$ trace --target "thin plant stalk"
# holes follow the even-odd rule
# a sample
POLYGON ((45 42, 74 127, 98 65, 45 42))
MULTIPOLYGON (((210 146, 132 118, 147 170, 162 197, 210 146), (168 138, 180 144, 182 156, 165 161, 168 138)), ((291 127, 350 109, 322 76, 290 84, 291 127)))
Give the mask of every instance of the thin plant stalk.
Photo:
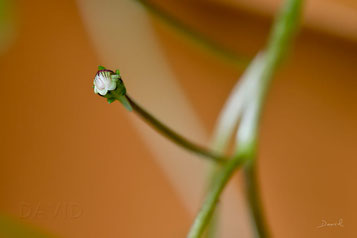
MULTIPOLYGON (((302 4, 302 0, 286 0, 283 7, 274 23, 265 54, 266 56, 262 74, 259 80, 259 87, 257 88, 255 98, 250 103, 247 109, 244 113, 240 127, 238 131, 237 138, 238 145, 237 153, 228 163, 224 165, 221 171, 217 175, 216 180, 205 200, 193 224, 187 237, 190 238, 197 238, 201 237, 212 216, 220 196, 229 179, 236 170, 246 161, 248 166, 254 166, 257 147, 258 128, 264 102, 275 71, 286 51, 296 30, 300 14, 302 4)), ((250 181, 248 190, 254 191, 251 193, 253 201, 249 206, 254 206, 259 204, 257 184, 250 181)), ((257 232, 257 237, 268 237, 269 235, 264 227, 264 222, 256 222, 257 232)), ((261 210, 256 210, 258 211, 252 214, 255 221, 263 221, 263 216, 261 210)), ((247 176, 248 180, 252 180, 253 176, 247 176)))
POLYGON ((190 141, 183 136, 177 133, 161 122, 156 118, 144 109, 138 104, 129 96, 125 95, 126 98, 130 104, 133 110, 143 119, 147 122, 155 129, 164 136, 171 140, 171 141, 184 148, 192 152, 202 156, 203 158, 207 158, 219 163, 224 163, 228 159, 224 156, 220 155, 190 141))
MULTIPOLYGON (((255 115, 251 122, 252 124, 251 134, 255 142, 257 140, 259 123, 263 109, 264 103, 272 81, 274 73, 287 52, 298 27, 301 14, 302 4, 303 0, 286 0, 275 22, 269 39, 267 49, 265 53, 265 62, 256 97, 257 98, 255 115)), ((259 185, 257 179, 256 162, 256 158, 252 157, 251 161, 248 162, 244 169, 245 186, 252 217, 255 224, 257 237, 269 237, 267 225, 263 215, 261 199, 259 195, 259 185)), ((258 148, 252 148, 255 150, 258 148)))
POLYGON ((238 153, 234 158, 229 160, 220 170, 216 175, 213 183, 207 195, 202 207, 195 220, 188 234, 187 238, 197 238, 202 236, 204 232, 206 227, 210 221, 211 216, 212 217, 221 194, 225 186, 226 185, 236 169, 243 164, 245 158, 244 154, 238 153))
POLYGON ((200 33, 192 29, 187 25, 165 11, 150 1, 144 0, 134 0, 141 4, 144 7, 151 13, 160 20, 176 31, 196 45, 222 60, 228 63, 234 67, 240 70, 245 67, 249 64, 250 58, 246 56, 236 54, 231 50, 221 46, 220 44, 212 40, 200 33))
MULTIPOLYGON (((254 91, 257 87, 258 81, 262 72, 262 68, 264 61, 264 53, 259 53, 252 61, 252 62, 241 77, 232 90, 220 114, 216 123, 216 127, 213 138, 212 149, 215 152, 223 154, 227 149, 229 141, 234 133, 234 131, 238 124, 246 107, 252 96, 254 97, 254 91)), ((217 207, 205 233, 205 238, 213 238, 217 236, 218 231, 219 209, 217 207)), ((209 181, 211 185, 215 178, 215 175, 222 165, 217 164, 213 164, 211 170, 209 181)))
POLYGON ((257 174, 256 163, 252 164, 248 164, 243 167, 243 171, 245 185, 245 189, 246 195, 249 205, 252 221, 254 225, 254 232, 256 237, 268 237, 270 232, 269 232, 266 220, 263 214, 263 208, 260 194, 259 183, 257 180, 257 174))

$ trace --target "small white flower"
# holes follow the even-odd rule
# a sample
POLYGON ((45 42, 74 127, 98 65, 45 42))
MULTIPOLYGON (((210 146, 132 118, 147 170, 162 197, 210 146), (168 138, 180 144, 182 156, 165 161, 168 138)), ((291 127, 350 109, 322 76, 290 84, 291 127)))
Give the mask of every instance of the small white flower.
POLYGON ((103 96, 106 95, 109 90, 114 90, 116 87, 117 77, 113 77, 113 75, 115 75, 113 71, 104 69, 105 70, 99 70, 95 76, 94 81, 94 92, 103 96))

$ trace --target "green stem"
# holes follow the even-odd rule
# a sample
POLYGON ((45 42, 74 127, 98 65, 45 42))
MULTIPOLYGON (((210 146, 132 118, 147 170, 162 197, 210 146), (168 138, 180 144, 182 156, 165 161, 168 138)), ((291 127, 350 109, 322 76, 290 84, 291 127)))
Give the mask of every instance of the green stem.
MULTIPOLYGON (((204 157, 212 160, 216 162, 223 163, 228 159, 223 156, 216 154, 211 151, 190 141, 184 137, 180 135, 165 125, 136 103, 132 98, 127 95, 124 95, 130 104, 133 110, 139 115, 155 129, 160 133, 178 145, 188 150, 204 157)), ((115 95, 116 99, 120 100, 117 95, 115 95)))
MULTIPOLYGON (((286 0, 274 24, 268 43, 267 49, 265 53, 266 61, 263 69, 257 94, 258 103, 256 115, 253 121, 254 125, 252 131, 255 140, 258 136, 258 129, 261 116, 263 109, 264 103, 276 70, 287 51, 290 45, 298 26, 300 16, 302 7, 302 0, 286 0)), ((262 211, 262 205, 259 193, 259 188, 256 173, 256 161, 254 156, 250 162, 248 163, 244 170, 246 187, 246 191, 249 202, 252 217, 255 224, 257 237, 269 237, 268 229, 262 211)))
POLYGON ((249 205, 253 224, 255 225, 255 237, 269 237, 269 230, 263 215, 263 210, 261 200, 260 200, 258 183, 256 173, 256 166, 252 163, 248 163, 243 170, 245 186, 246 195, 249 205))
POLYGON ((198 238, 202 236, 204 232, 205 228, 209 222, 214 212, 216 206, 219 200, 219 198, 225 186, 231 177, 238 167, 242 165, 246 157, 246 153, 242 153, 238 152, 236 156, 227 162, 216 175, 214 183, 212 184, 201 209, 194 222, 187 237, 188 238, 198 238))
MULTIPOLYGON (((286 0, 283 7, 274 24, 265 54, 265 59, 259 85, 256 91, 255 99, 251 103, 243 116, 240 128, 241 134, 238 133, 238 146, 237 155, 226 164, 216 177, 216 182, 212 187, 203 205, 194 222, 188 235, 188 238, 199 238, 203 233, 212 216, 214 210, 221 194, 225 186, 235 170, 241 165, 243 161, 247 161, 249 166, 254 166, 257 147, 258 128, 261 114, 266 96, 275 71, 277 67, 288 47, 295 32, 299 18, 302 2, 301 0, 286 0)), ((247 188, 248 196, 252 201, 250 204, 253 218, 256 224, 258 237, 268 237, 267 229, 264 227, 263 216, 260 207, 256 178, 252 167, 248 167, 247 174, 247 188)))
POLYGON ((221 46, 220 44, 210 39, 196 31, 191 29, 190 27, 166 12, 162 9, 156 5, 149 1, 143 0, 135 0, 143 6, 156 17, 174 29, 179 32, 188 39, 195 44, 200 47, 207 50, 213 54, 236 68, 241 69, 248 65, 250 58, 246 56, 239 56, 235 53, 231 51, 231 50, 221 46))

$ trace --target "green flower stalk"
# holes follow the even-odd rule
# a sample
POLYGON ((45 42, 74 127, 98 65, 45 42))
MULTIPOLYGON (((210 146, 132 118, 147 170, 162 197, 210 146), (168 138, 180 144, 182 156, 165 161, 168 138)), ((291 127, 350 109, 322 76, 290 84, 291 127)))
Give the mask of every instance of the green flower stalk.
POLYGON ((205 148, 190 141, 183 136, 177 133, 164 124, 159 120, 152 115, 138 104, 127 94, 125 86, 120 75, 119 69, 114 72, 103 67, 104 66, 98 66, 98 71, 95 77, 93 85, 95 93, 103 97, 107 98, 108 103, 111 103, 117 100, 122 103, 124 107, 130 111, 135 111, 139 115, 155 129, 160 133, 178 145, 192 152, 219 163, 224 163, 227 159, 226 157, 215 153, 205 148))

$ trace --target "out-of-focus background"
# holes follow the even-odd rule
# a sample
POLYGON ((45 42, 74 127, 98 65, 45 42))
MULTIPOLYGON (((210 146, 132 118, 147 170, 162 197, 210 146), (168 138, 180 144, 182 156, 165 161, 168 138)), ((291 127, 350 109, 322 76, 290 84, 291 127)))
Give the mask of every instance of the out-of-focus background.
MULTIPOLYGON (((92 82, 98 65, 120 69, 129 93, 140 103, 171 126, 199 143, 208 146, 216 118, 231 89, 244 70, 244 61, 236 62, 212 51, 166 22, 146 6, 135 0, 54 0, 10 1, 0 0, 0 110, 0 238, 31 237, 32 229, 64 238, 117 237, 184 237, 202 201, 209 167, 207 161, 200 160, 162 138, 133 114, 126 111, 119 103, 109 104, 93 93, 92 82)), ((356 203, 357 131, 357 3, 351 0, 309 0, 305 5, 302 27, 293 47, 278 73, 269 94, 262 122, 259 151, 259 178, 266 215, 274 237, 357 237, 356 203), (344 227, 317 228, 323 220, 333 224, 342 218, 344 227)), ((275 0, 150 1, 145 2, 180 22, 188 28, 242 58, 251 58, 264 47, 273 17, 282 1, 275 0)), ((245 202, 242 196, 239 172, 229 184, 220 205, 221 209, 219 238, 251 237, 245 202)))

